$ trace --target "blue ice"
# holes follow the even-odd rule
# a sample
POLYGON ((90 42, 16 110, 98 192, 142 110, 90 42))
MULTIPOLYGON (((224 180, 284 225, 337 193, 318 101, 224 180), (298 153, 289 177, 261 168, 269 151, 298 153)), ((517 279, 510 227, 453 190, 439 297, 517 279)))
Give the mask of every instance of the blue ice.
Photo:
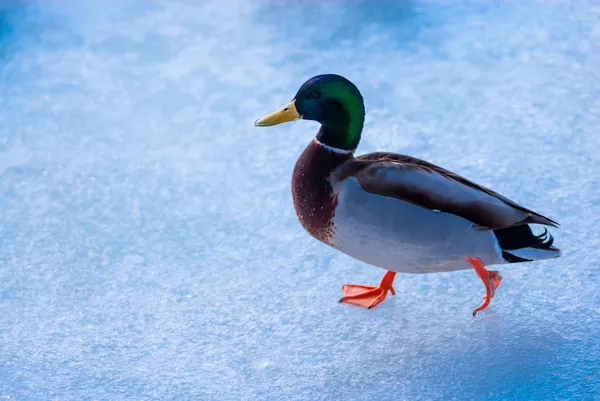
POLYGON ((589 400, 600 399, 600 293, 598 283, 600 256, 600 8, 595 0, 494 2, 474 1, 221 1, 91 0, 84 2, 42 0, 0 2, 0 400, 589 400), (396 295, 369 311, 337 303, 344 283, 376 284, 384 271, 342 255, 309 237, 297 222, 291 199, 290 180, 293 163, 317 130, 317 124, 303 121, 270 129, 254 129, 254 119, 287 103, 306 78, 328 72, 345 75, 360 87, 367 103, 367 121, 359 153, 383 150, 411 154, 458 172, 562 223, 553 233, 564 254, 560 259, 500 267, 504 280, 490 307, 474 319, 470 313, 481 301, 483 286, 473 271, 421 276, 401 275, 396 279, 396 295))

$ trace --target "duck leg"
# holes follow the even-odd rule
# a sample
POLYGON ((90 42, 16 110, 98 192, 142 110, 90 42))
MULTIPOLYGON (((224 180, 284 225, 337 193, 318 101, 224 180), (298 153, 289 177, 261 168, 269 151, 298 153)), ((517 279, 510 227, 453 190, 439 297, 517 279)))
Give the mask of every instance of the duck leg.
POLYGON ((338 302, 363 307, 370 309, 381 303, 386 297, 389 290, 393 296, 396 294, 392 285, 397 272, 387 271, 377 287, 371 286, 358 285, 350 284, 342 286, 343 297, 338 302))
POLYGON ((473 316, 476 316, 477 313, 485 309, 490 304, 491 298, 493 298, 495 291, 499 286, 503 277, 499 273, 498 271, 487 271, 482 263, 480 258, 474 257, 467 257, 466 259, 473 267, 476 273, 483 283, 486 290, 486 294, 483 298, 483 303, 477 308, 473 312, 473 316))

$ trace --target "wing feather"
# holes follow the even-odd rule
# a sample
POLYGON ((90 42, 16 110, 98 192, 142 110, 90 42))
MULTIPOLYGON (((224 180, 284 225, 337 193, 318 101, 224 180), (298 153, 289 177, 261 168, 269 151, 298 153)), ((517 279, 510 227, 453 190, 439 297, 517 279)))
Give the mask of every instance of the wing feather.
POLYGON ((333 185, 349 177, 354 177, 365 191, 395 198, 429 209, 453 214, 469 220, 479 229, 487 230, 504 228, 526 224, 541 224, 557 227, 559 223, 528 209, 499 194, 429 162, 408 156, 390 153, 378 152, 357 157, 343 164, 332 175, 333 185))

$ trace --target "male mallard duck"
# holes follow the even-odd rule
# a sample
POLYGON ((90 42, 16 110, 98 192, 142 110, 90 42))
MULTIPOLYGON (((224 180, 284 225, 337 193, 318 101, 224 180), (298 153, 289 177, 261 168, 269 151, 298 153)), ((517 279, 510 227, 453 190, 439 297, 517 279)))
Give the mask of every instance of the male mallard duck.
POLYGON ((499 194, 431 163, 413 157, 392 153, 378 152, 355 157, 354 153, 360 141, 365 114, 362 95, 354 84, 342 76, 327 74, 313 77, 303 84, 292 101, 281 109, 257 120, 254 126, 263 127, 301 119, 318 121, 322 126, 296 162, 292 178, 293 201, 300 223, 313 237, 356 259, 387 270, 378 286, 344 285, 340 302, 369 308, 373 308, 384 300, 388 291, 395 295, 392 285, 397 272, 418 274, 462 270, 473 268, 485 286, 484 302, 474 310, 473 315, 487 307, 502 279, 498 272, 485 270, 488 265, 525 262, 558 257, 561 251, 552 246, 553 239, 546 229, 542 235, 533 235, 529 223, 558 227, 556 222, 522 206, 499 194))

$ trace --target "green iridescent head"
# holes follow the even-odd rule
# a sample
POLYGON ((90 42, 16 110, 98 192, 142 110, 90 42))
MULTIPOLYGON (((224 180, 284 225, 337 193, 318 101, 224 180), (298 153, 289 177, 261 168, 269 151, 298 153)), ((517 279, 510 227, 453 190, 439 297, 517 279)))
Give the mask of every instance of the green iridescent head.
POLYGON ((365 113, 363 98, 355 85, 344 77, 333 74, 317 75, 303 84, 292 101, 281 109, 257 120, 254 125, 259 127, 271 126, 299 119, 313 120, 321 123, 322 127, 318 135, 319 141, 331 147, 347 150, 353 150, 358 146, 363 128, 365 113))

